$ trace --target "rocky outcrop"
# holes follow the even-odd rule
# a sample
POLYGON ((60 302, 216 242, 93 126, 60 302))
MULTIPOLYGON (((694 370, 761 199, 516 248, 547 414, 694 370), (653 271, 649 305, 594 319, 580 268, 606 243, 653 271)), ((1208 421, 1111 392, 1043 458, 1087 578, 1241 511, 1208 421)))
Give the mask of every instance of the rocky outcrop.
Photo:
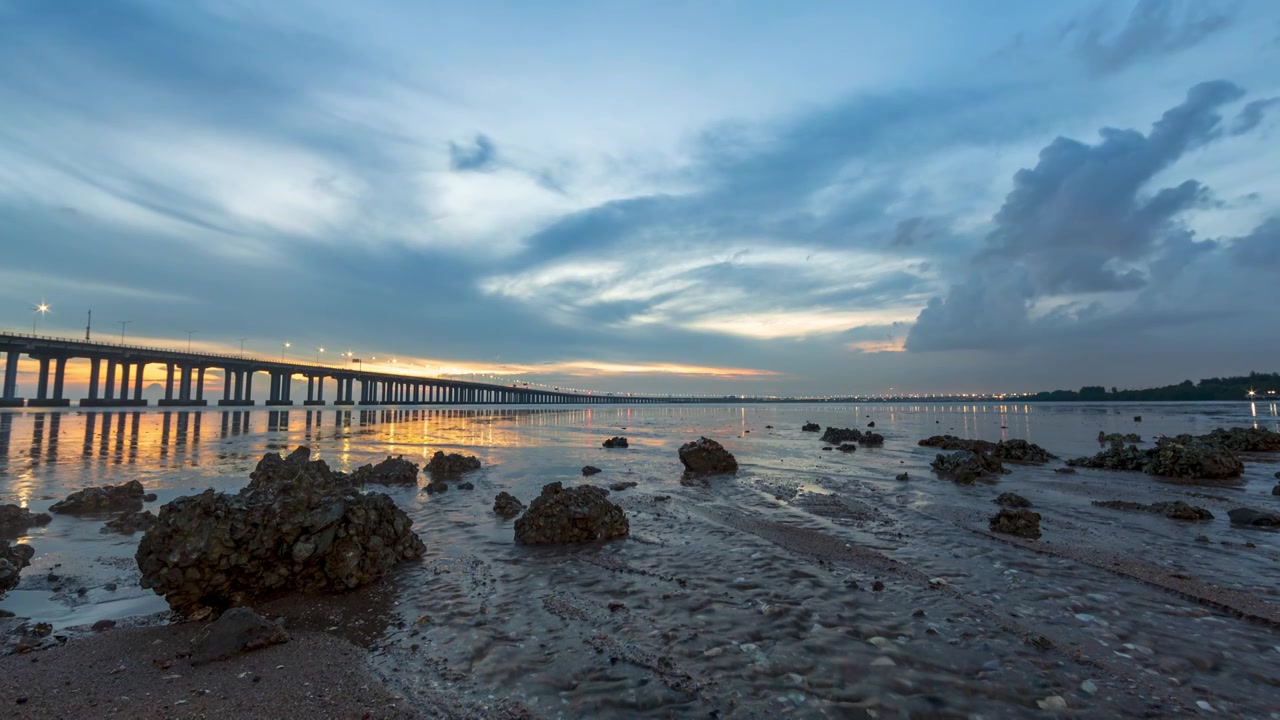
POLYGON ((678 451, 679 457, 687 472, 695 474, 731 473, 738 471, 738 466, 735 457, 718 442, 701 436, 698 440, 686 443, 680 447, 678 451))
POLYGON ((614 483, 609 486, 611 491, 617 492, 624 491, 631 488, 637 487, 638 483, 634 481, 623 481, 614 483))
POLYGON ((932 470, 941 477, 947 478, 961 484, 970 484, 979 478, 986 478, 1001 474, 1009 473, 998 460, 984 453, 967 450, 960 450, 950 454, 938 454, 931 464, 932 470))
POLYGON ((1097 441, 1102 444, 1121 443, 1130 443, 1130 444, 1143 442, 1142 437, 1135 433, 1129 433, 1125 434, 1117 433, 1105 433, 1099 430, 1097 441))
POLYGON ((519 515, 523 512, 525 508, 521 502, 507 492, 503 491, 498 494, 495 498, 493 509, 495 513, 506 519, 510 519, 519 515))
POLYGON ((802 425, 801 432, 821 432, 821 427, 818 423, 807 422, 802 425))
POLYGON ((480 460, 474 456, 466 456, 456 453, 446 454, 442 451, 436 451, 424 469, 431 475, 448 476, 457 475, 482 468, 480 460))
POLYGON ((360 467, 351 476, 352 482, 358 485, 372 484, 417 486, 419 469, 415 463, 405 460, 400 456, 393 458, 388 456, 385 460, 375 465, 369 464, 360 467))
POLYGON ((34 554, 34 549, 30 545, 21 543, 11 544, 6 540, 0 540, 0 597, 18 585, 21 570, 30 565, 30 560, 34 554))
POLYGON ((867 427, 871 428, 875 428, 877 424, 873 421, 869 421, 871 422, 868 422, 867 427))
POLYGON ((136 479, 120 485, 110 485, 91 487, 73 493, 63 500, 51 506, 50 511, 55 513, 76 514, 91 514, 130 510, 140 510, 147 499, 154 499, 154 495, 147 495, 142 484, 136 479))
POLYGON ((901 481, 905 481, 910 480, 909 472, 904 472, 896 475, 896 480, 901 481))
POLYGON ((842 452, 849 453, 856 452, 857 448, 857 443, 844 443, 835 448, 842 452))
POLYGON ((865 447, 882 447, 885 439, 883 435, 872 432, 864 433, 858 442, 865 447))
POLYGON ((1010 492, 1005 492, 998 496, 993 502, 1004 507, 1015 508, 1022 508, 1031 507, 1032 503, 1024 497, 1010 492))
POLYGON ((288 633, 280 625, 259 616, 251 608, 238 607, 227 610, 215 621, 206 625, 204 629, 191 640, 190 664, 196 666, 230 658, 236 655, 289 641, 288 633))
POLYGON ((994 532, 1032 539, 1037 539, 1041 537, 1040 524, 1041 516, 1037 513, 1023 509, 1003 509, 990 519, 989 527, 994 532))
POLYGON ((21 507, 15 504, 0 505, 0 537, 15 537, 24 533, 31 527, 48 524, 52 518, 48 513, 32 513, 29 509, 21 507))
MULTIPOLYGON (((1263 428, 1243 427, 1234 427, 1228 429, 1218 428, 1205 435, 1197 436, 1199 440, 1220 445, 1234 452, 1280 452, 1280 433, 1263 428)), ((1176 439, 1181 440, 1187 436, 1180 436, 1176 439)))
POLYGON ((608 491, 589 485, 583 485, 566 489, 558 481, 544 486, 539 497, 535 498, 524 515, 515 521, 515 540, 523 544, 552 544, 583 543, 628 536, 630 522, 621 507, 607 499, 608 491))
POLYGON ((113 532, 128 535, 132 535, 138 532, 145 532, 155 525, 157 518, 150 510, 145 511, 128 511, 105 523, 100 532, 105 533, 113 532))
POLYGON ((1157 476, 1187 478, 1224 479, 1238 477, 1243 473, 1243 464, 1232 451, 1223 445, 1184 435, 1177 438, 1159 438, 1154 448, 1140 449, 1133 445, 1114 443, 1107 449, 1090 458, 1079 458, 1066 461, 1068 465, 1113 470, 1135 471, 1157 476))
POLYGON ((208 490, 198 495, 179 498, 161 507, 156 524, 142 537, 136 555, 143 586, 165 597, 172 609, 187 616, 207 608, 217 610, 248 604, 260 597, 287 592, 340 591, 356 588, 378 579, 400 561, 421 556, 426 550, 407 515, 384 493, 361 493, 346 477, 332 473, 322 460, 311 461, 305 446, 283 459, 276 452, 264 456, 245 488, 235 495, 208 490))
POLYGON ((603 472, 600 468, 588 465, 582 468, 581 472, 584 477, 588 477, 603 472))
POLYGON ((425 486, 424 490, 429 494, 443 493, 448 491, 449 487, 447 483, 442 480, 434 479, 425 486))
POLYGON ((1036 444, 1020 439, 1013 439, 996 442, 977 439, 968 439, 950 435, 933 436, 918 442, 920 446, 935 447, 946 450, 967 450, 978 453, 986 453, 1002 461, 1022 463, 1045 463, 1057 457, 1036 444))
POLYGON ((1248 508, 1237 508, 1227 512, 1232 524, 1272 528, 1280 527, 1280 515, 1248 508))
POLYGON ((1147 512, 1164 516, 1173 519, 1189 521, 1210 520, 1214 517, 1210 511, 1198 506, 1193 506, 1181 501, 1161 502, 1148 505, 1129 501, 1113 500, 1115 501, 1093 501, 1091 505, 1111 509, 1130 511, 1147 512))
POLYGON ((857 442, 862 439, 863 434, 860 430, 851 428, 845 428, 827 427, 821 438, 822 442, 834 445, 850 442, 857 442))
POLYGON ((629 444, 627 438, 618 436, 606 440, 601 444, 605 448, 628 448, 629 444))

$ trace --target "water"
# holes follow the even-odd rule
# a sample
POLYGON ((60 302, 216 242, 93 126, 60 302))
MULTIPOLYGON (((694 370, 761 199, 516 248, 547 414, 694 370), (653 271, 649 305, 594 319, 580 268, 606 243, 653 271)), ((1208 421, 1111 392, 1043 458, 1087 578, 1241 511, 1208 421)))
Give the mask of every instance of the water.
MULTIPOLYGON (((207 488, 236 491, 263 452, 304 445, 341 471, 393 454, 423 462, 437 449, 477 454, 485 468, 469 477, 477 489, 430 495, 408 487, 386 490, 412 518, 429 551, 374 588, 344 597, 281 604, 294 624, 342 634, 372 650, 375 669, 404 693, 446 691, 470 700, 514 697, 545 717, 1024 717, 1056 714, 1039 706, 1055 695, 1081 715, 1135 717, 1199 712, 1241 717, 1280 717, 1280 630, 1147 582, 1200 581, 1225 597, 1256 602, 1262 616, 1280 611, 1280 534, 1230 526, 1225 511, 1242 505, 1277 510, 1280 499, 1270 494, 1280 456, 1249 456, 1243 479, 1197 485, 1100 470, 1058 475, 1052 467, 1018 466, 994 483, 961 486, 935 478, 927 467, 936 452, 915 441, 942 432, 983 439, 1026 438, 1065 458, 1097 453, 1097 431, 1172 434, 1232 426, 1280 427, 1275 404, 1145 404, 745 405, 503 409, 0 413, 0 502, 18 502, 40 512, 78 487, 138 479, 163 502, 207 488), (584 547, 516 546, 511 525, 491 513, 493 495, 505 489, 527 503, 546 482, 579 483, 586 463, 604 469, 590 483, 639 482, 635 489, 612 493, 631 518, 632 538, 584 547), (993 498, 1004 490, 1026 495, 1043 516, 1042 553, 986 534, 993 498), (676 448, 701 434, 722 441, 741 462, 738 476, 683 486, 676 448), (1216 519, 1195 524, 1092 507, 1094 499, 1182 500, 1211 509, 1216 519), (817 436, 798 430, 804 421, 859 428, 874 420, 886 446, 852 453, 824 452, 817 436), (600 442, 618 433, 630 438, 630 450, 603 450, 600 442)), ((98 533, 103 519, 59 517, 21 539, 37 548, 34 563, 0 607, 62 628, 163 611, 164 601, 137 587, 133 538, 98 533)))

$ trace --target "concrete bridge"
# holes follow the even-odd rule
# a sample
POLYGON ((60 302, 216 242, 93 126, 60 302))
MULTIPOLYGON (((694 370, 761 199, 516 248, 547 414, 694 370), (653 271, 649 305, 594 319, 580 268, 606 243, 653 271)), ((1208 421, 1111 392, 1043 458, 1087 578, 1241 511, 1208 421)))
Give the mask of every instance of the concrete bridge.
POLYGON ((325 387, 332 387, 333 405, 592 404, 639 404, 699 401, 688 397, 568 392, 346 369, 323 365, 272 361, 241 356, 185 352, 164 349, 5 333, 0 333, 0 358, 5 362, 0 407, 67 407, 72 403, 65 393, 68 361, 88 361, 88 396, 79 400, 80 407, 140 407, 149 404, 142 396, 147 368, 158 365, 163 369, 164 398, 158 401, 159 406, 206 406, 205 373, 211 369, 222 375, 222 393, 216 404, 231 407, 254 406, 253 387, 255 376, 265 374, 270 379, 266 406, 293 406, 292 387, 295 377, 307 380, 306 406, 325 406, 325 387), (17 368, 23 354, 39 363, 35 397, 17 398, 17 368))

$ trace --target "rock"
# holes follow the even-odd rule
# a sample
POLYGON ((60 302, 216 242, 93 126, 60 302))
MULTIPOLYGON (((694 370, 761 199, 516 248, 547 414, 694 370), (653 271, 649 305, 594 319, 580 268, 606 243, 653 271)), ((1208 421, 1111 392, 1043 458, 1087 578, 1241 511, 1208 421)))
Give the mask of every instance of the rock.
POLYGON ((1142 417, 1143 416, 1139 415, 1133 417, 1134 422, 1142 422, 1142 417))
POLYGON ((1020 508, 1031 507, 1032 503, 1024 497, 1010 492, 1005 492, 998 496, 993 502, 1004 507, 1015 508, 1020 508))
POLYGON ((152 512, 148 511, 128 511, 105 523, 100 532, 104 533, 113 532, 128 535, 149 530, 156 523, 157 518, 152 512))
POLYGON ((524 515, 515 521, 515 540, 522 544, 550 544, 583 543, 628 536, 630 523, 621 507, 607 499, 607 491, 586 484, 565 490, 559 481, 544 486, 539 497, 535 498, 524 515))
POLYGON ((18 585, 21 570, 30 565, 30 561, 34 554, 34 550, 32 546, 22 543, 12 544, 7 540, 0 539, 0 597, 18 585))
POLYGON ((823 451, 832 451, 834 448, 830 446, 825 446, 820 449, 823 451))
POLYGON ((827 427, 821 438, 821 442, 837 445, 848 442, 856 442, 862 439, 863 434, 860 430, 849 428, 845 428, 827 427))
POLYGON ((942 477, 951 479, 957 483, 970 484, 979 478, 1009 473, 999 461, 985 453, 968 450, 960 450, 948 455, 938 454, 931 465, 935 473, 942 477))
POLYGON ((230 658, 236 655, 289 641, 288 634, 281 626, 257 615, 252 609, 245 607, 235 607, 226 611, 215 621, 206 626, 191 642, 191 665, 196 666, 230 658))
POLYGON ((1195 538, 1195 542, 1202 543, 1207 543, 1211 540, 1205 535, 1199 535, 1195 538))
POLYGON ((1280 515, 1248 508, 1238 508, 1229 511, 1228 516, 1233 524, 1261 527, 1280 527, 1280 515))
MULTIPOLYGON (((1280 433, 1263 428, 1245 427, 1234 427, 1228 429, 1218 428, 1207 434, 1195 438, 1202 441, 1221 445, 1234 452, 1280 452, 1280 433)), ((1189 436, 1177 436, 1181 439, 1189 436)))
POLYGON ((849 453, 854 453, 857 449, 857 445, 854 443, 842 443, 837 449, 842 452, 849 453))
POLYGON ((1280 471, 1278 471, 1274 473, 1274 477, 1277 479, 1280 479, 1280 471))
POLYGON ((101 619, 92 624, 91 631, 100 632, 116 627, 116 621, 109 619, 101 619))
POLYGON ((876 422, 872 421, 867 424, 867 427, 872 428, 876 427, 876 422))
POLYGON ((1182 501, 1162 502, 1146 505, 1139 503, 1127 501, 1113 500, 1115 501, 1092 501, 1093 506, 1119 510, 1148 512, 1165 516, 1172 519, 1192 521, 1205 520, 1210 520, 1214 517, 1211 512, 1201 507, 1190 505, 1182 501))
POLYGON ((143 507, 145 492, 143 486, 139 481, 133 480, 120 485, 109 485, 87 488, 73 493, 63 500, 50 507, 50 512, 70 514, 87 514, 102 513, 126 510, 139 510, 143 507))
POLYGON ((0 505, 0 536, 15 536, 24 534, 27 529, 34 526, 41 526, 51 522, 51 516, 46 513, 32 514, 29 509, 21 507, 15 504, 0 505))
POLYGON ((611 491, 623 491, 637 486, 639 484, 634 481, 626 481, 614 483, 609 486, 611 491))
POLYGON ((801 428, 803 432, 817 432, 821 431, 821 427, 818 423, 806 422, 801 428))
POLYGON ((498 494, 495 498, 493 509, 495 513, 506 519, 510 519, 517 516, 523 512, 525 508, 515 497, 504 491, 498 494))
POLYGON ((468 481, 469 482, 463 482, 458 484, 457 487, 460 490, 472 490, 475 488, 474 484, 468 481))
POLYGON ((967 450, 979 453, 986 453, 1001 461, 1025 463, 1045 463, 1057 457, 1036 444, 1020 439, 1012 439, 994 443, 986 440, 961 438, 951 435, 933 436, 918 442, 920 446, 935 447, 945 450, 967 450))
POLYGON ((1224 445, 1205 441, 1188 435, 1183 435, 1176 438, 1163 437, 1156 440, 1156 447, 1143 450, 1131 445, 1113 442, 1109 448, 1092 457, 1067 460, 1068 465, 1103 469, 1136 471, 1157 476, 1191 478, 1224 479, 1238 477, 1243 471, 1243 463, 1224 445))
POLYGON ((1278 484, 1272 488, 1271 494, 1273 495, 1280 496, 1280 484, 1278 484))
POLYGON ((351 476, 352 481, 358 485, 368 484, 401 485, 417 485, 419 471, 417 465, 399 456, 395 458, 388 456, 385 460, 375 465, 365 465, 357 469, 351 476))
POLYGON ((872 583, 872 591, 876 592, 880 592, 885 590, 885 584, 881 581, 877 580, 872 583))
POLYGON ((1065 699, 1057 695, 1051 695, 1037 701, 1037 706, 1044 710, 1063 710, 1068 709, 1068 705, 1065 699))
POLYGON ((885 437, 877 433, 864 433, 858 442, 865 447, 879 447, 883 446, 885 437))
POLYGON ((583 476, 589 476, 603 472, 600 468, 588 465, 583 467, 581 471, 583 476))
POLYGON ((629 444, 627 438, 619 436, 606 439, 602 444, 604 448, 628 448, 629 444))
POLYGON ((772 429, 775 427, 771 425, 767 425, 766 424, 765 429, 772 429))
POLYGON ((257 598, 284 592, 343 591, 363 586, 379 578, 400 561, 421 556, 426 548, 411 528, 412 522, 385 493, 361 493, 346 477, 332 473, 322 460, 309 461, 309 450, 303 446, 283 460, 277 453, 266 454, 253 473, 249 484, 237 494, 216 493, 211 489, 198 495, 179 498, 161 507, 155 524, 142 538, 135 556, 141 573, 141 586, 164 596, 173 610, 184 615, 248 604, 257 598))
POLYGON ((1041 537, 1040 524, 1041 516, 1037 513, 1023 509, 1003 509, 990 519, 989 528, 994 532, 1032 539, 1037 539, 1041 537))
POLYGON ((896 479, 900 481, 906 481, 910 479, 908 472, 904 472, 897 475, 896 479))
POLYGON ((1135 433, 1122 434, 1120 433, 1112 433, 1108 434, 1100 430, 1096 440, 1101 444, 1124 443, 1130 443, 1130 444, 1143 442, 1142 437, 1135 433))
POLYGON ((1074 474, 1077 472, 1074 467, 1062 467, 1060 468, 1055 468, 1053 472, 1060 474, 1074 474))
POLYGON ((687 472, 700 474, 721 473, 734 473, 738 468, 736 460, 720 443, 704 437, 681 446, 678 451, 679 457, 687 472))
POLYGON ((431 494, 442 493, 447 492, 449 488, 446 482, 442 480, 434 480, 424 487, 425 491, 431 494))
POLYGON ((466 472, 481 469, 481 462, 476 456, 466 456, 456 453, 446 454, 442 451, 436 451, 424 469, 431 475, 458 475, 466 472))

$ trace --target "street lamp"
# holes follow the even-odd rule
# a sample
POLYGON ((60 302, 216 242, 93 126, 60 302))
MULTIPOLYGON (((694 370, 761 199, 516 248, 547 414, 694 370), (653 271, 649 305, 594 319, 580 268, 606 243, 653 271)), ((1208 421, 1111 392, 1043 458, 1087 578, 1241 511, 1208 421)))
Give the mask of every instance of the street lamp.
POLYGON ((50 307, 42 301, 40 304, 36 305, 33 311, 33 330, 32 335, 35 336, 37 331, 37 320, 49 311, 50 307))
POLYGON ((121 326, 121 345, 124 345, 125 341, 125 327, 133 321, 118 321, 121 326))
POLYGON ((285 360, 285 351, 291 347, 291 343, 286 341, 282 345, 281 362, 283 363, 285 360))
POLYGON ((320 355, 325 352, 325 349, 322 347, 317 348, 316 363, 318 366, 320 363, 320 355))
POLYGON ((240 357, 243 358, 244 352, 244 344, 247 338, 239 338, 240 346, 240 357))
POLYGON ((191 330, 187 331, 188 337, 188 343, 187 352, 189 353, 191 352, 192 338, 193 334, 198 331, 191 330))

